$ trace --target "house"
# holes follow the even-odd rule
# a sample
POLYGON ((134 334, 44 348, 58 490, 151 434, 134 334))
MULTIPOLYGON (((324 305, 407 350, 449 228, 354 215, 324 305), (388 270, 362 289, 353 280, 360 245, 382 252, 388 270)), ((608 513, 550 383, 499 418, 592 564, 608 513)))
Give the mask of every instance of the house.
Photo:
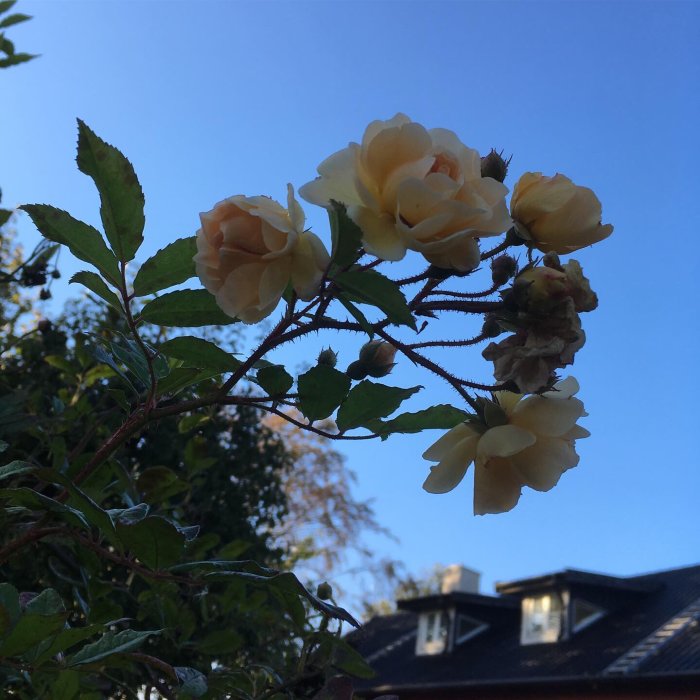
POLYGON ((375 670, 377 675, 358 687, 355 697, 369 700, 383 694, 396 694, 402 700, 475 700, 499 698, 540 698, 549 700, 570 698, 681 699, 700 698, 700 565, 631 577, 619 577, 568 569, 560 572, 496 585, 497 596, 479 594, 477 573, 461 567, 449 567, 440 594, 398 601, 398 613, 374 618, 348 638, 375 670))

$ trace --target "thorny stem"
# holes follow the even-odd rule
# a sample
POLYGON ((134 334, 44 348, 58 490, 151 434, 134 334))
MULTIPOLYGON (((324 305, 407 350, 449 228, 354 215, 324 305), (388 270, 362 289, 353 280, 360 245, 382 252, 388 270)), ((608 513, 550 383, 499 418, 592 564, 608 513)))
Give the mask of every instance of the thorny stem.
POLYGON ((496 311, 502 308, 502 302, 498 301, 480 301, 460 300, 442 299, 431 301, 422 301, 416 308, 417 311, 454 311, 463 313, 482 314, 496 311))
POLYGON ((0 563, 4 562, 12 553, 35 541, 42 539, 50 535, 63 531, 63 527, 52 527, 40 528, 36 527, 29 530, 22 536, 11 542, 0 550, 0 563))
POLYGON ((432 292, 430 294, 447 296, 464 299, 476 299, 489 296, 495 293, 503 285, 495 284, 488 289, 481 292, 472 293, 443 290, 437 290, 432 292))
POLYGON ((498 245, 488 251, 484 252, 480 257, 482 261, 486 260, 505 251, 510 245, 510 243, 507 238, 498 245))
POLYGON ((406 345, 407 348, 416 349, 426 347, 459 347, 475 345, 485 340, 488 336, 482 333, 470 339, 458 340, 440 340, 420 342, 406 345))

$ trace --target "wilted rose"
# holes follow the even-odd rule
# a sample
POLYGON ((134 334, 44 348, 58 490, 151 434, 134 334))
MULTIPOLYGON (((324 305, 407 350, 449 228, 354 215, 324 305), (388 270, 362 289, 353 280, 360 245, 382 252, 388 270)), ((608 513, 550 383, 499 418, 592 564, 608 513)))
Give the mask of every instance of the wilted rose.
POLYGON ((554 254, 547 254, 546 266, 533 267, 521 273, 514 281, 511 289, 503 295, 507 311, 503 313, 502 319, 506 326, 515 329, 515 333, 500 341, 491 343, 481 352, 484 358, 494 363, 494 377, 500 382, 514 382, 521 392, 533 393, 550 387, 555 380, 555 371, 573 363, 575 354, 586 342, 578 313, 595 309, 598 303, 596 294, 592 291, 578 261, 572 259, 562 267, 554 254))
POLYGON ((601 223, 602 205, 590 188, 575 185, 567 176, 559 174, 549 177, 539 173, 527 172, 516 182, 510 204, 511 214, 517 233, 535 247, 544 252, 569 253, 604 239, 612 233, 613 225, 601 223))
POLYGON ((320 177, 302 187, 299 193, 308 201, 328 208, 332 199, 346 204, 349 215, 363 232, 363 244, 367 252, 385 260, 401 260, 408 249, 417 250, 434 266, 466 272, 473 269, 479 264, 479 250, 476 238, 500 234, 512 225, 504 202, 508 189, 499 181, 481 175, 481 160, 478 152, 464 145, 453 132, 443 129, 426 129, 401 113, 388 121, 373 121, 367 128, 361 144, 353 143, 323 161, 318 168, 320 177))
POLYGON ((575 451, 575 440, 589 436, 588 431, 576 424, 579 418, 586 415, 582 402, 574 397, 579 387, 575 379, 571 377, 555 385, 555 390, 539 396, 527 396, 501 391, 494 395, 495 401, 489 414, 499 414, 500 420, 487 422, 462 423, 451 430, 430 447, 423 455, 425 459, 436 462, 422 488, 432 493, 445 493, 456 487, 462 480, 470 464, 475 462, 474 514, 505 512, 513 508, 519 500, 522 487, 526 486, 541 491, 548 491, 556 484, 564 471, 577 465, 579 458, 575 451))
POLYGON ((202 228, 197 231, 197 253, 194 258, 197 273, 207 290, 214 294, 218 305, 226 314, 248 323, 255 323, 272 313, 290 282, 299 297, 310 300, 317 291, 323 274, 329 263, 329 255, 316 234, 304 231, 304 214, 289 184, 288 189, 288 210, 270 198, 262 196, 252 197, 237 195, 218 203, 212 210, 200 215, 202 228))

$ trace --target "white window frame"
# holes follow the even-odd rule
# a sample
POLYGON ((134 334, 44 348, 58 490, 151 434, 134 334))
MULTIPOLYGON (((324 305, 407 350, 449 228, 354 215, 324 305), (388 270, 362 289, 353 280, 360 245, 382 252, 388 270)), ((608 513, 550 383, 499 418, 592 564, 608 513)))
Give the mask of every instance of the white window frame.
POLYGON ((526 645, 557 642, 562 638, 565 627, 565 603, 557 592, 550 592, 522 598, 521 611, 521 644, 526 645), (532 632, 532 623, 538 617, 542 619, 542 631, 532 632), (535 607, 542 607, 542 610, 536 610, 535 607))
POLYGON ((443 610, 431 610, 420 613, 418 621, 418 632, 416 642, 416 655, 437 655, 449 650, 450 646, 451 629, 453 624, 454 616, 453 611, 443 610), (447 617, 446 633, 441 635, 443 618, 447 617), (430 641, 427 640, 430 635, 430 641))

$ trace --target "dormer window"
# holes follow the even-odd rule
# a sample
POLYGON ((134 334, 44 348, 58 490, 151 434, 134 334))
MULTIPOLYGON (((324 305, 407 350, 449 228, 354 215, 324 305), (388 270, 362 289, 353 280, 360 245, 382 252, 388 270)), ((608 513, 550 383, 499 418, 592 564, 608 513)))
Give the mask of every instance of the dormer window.
POLYGON ((443 610, 439 610, 421 613, 418 622, 418 633, 416 643, 416 655, 433 655, 442 653, 447 649, 449 641, 449 633, 451 620, 448 612, 443 610))
POLYGON ((489 626, 475 619, 465 615, 459 614, 457 617, 455 635, 455 644, 458 645, 463 643, 485 630, 489 626))
POLYGON ((580 599, 574 599, 572 604, 571 621, 571 629, 572 633, 576 633, 584 629, 602 617, 606 613, 603 609, 584 600, 580 599))
POLYGON ((563 605, 560 596, 554 593, 522 598, 522 608, 521 644, 525 645, 543 643, 550 643, 558 641, 562 632, 563 605))

